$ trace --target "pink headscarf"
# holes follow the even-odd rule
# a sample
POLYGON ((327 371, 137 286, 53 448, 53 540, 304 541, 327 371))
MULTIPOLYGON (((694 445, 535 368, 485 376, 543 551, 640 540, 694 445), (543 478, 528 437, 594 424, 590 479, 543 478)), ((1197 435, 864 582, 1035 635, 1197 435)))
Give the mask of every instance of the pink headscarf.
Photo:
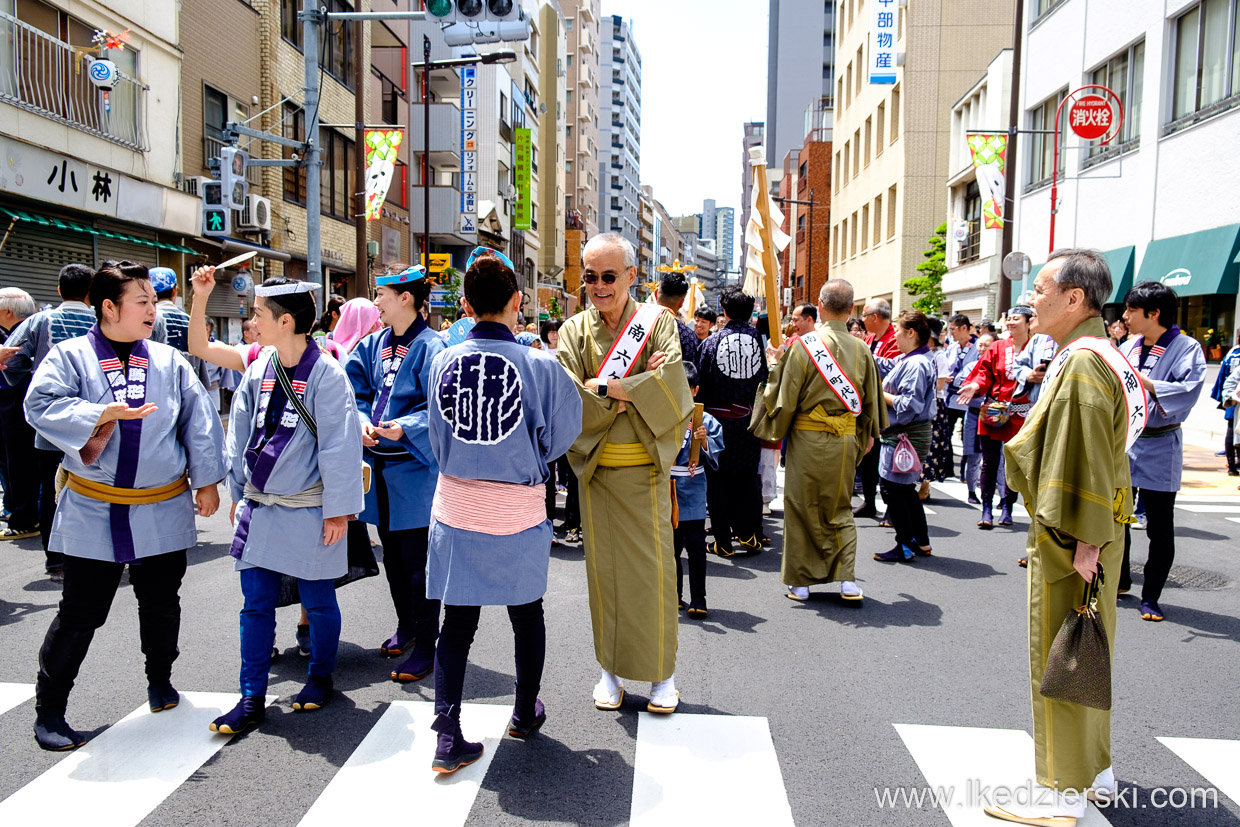
POLYGON ((346 355, 350 353, 361 339, 380 328, 379 311, 368 298, 356 298, 348 301, 341 307, 338 321, 333 333, 333 339, 346 355))

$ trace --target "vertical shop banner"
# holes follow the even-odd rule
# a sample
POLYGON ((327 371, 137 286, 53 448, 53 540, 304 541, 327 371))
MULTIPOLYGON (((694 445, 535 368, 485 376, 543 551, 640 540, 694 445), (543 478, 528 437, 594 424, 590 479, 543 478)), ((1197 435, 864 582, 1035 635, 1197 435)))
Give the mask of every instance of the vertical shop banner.
POLYGON ((898 35, 898 3, 894 0, 872 0, 870 57, 868 71, 869 84, 896 84, 896 42, 898 35))
POLYGON ((461 167, 461 201, 458 228, 461 235, 474 235, 477 231, 477 172, 478 168, 477 147, 477 83, 476 66, 467 66, 461 68, 461 138, 460 145, 461 167))
POLYGON ((513 229, 518 230, 531 230, 532 209, 531 196, 532 133, 530 128, 519 128, 515 130, 514 165, 517 195, 513 229))
POLYGON ((1005 213, 1004 204, 1005 180, 1005 168, 1007 136, 1003 134, 989 134, 973 133, 967 135, 967 141, 970 151, 980 193, 983 199, 983 211, 984 225, 986 229, 1003 229, 1005 213))
POLYGON ((399 149, 403 139, 403 130, 365 130, 366 150, 366 178, 365 187, 366 221, 373 221, 381 217, 382 207, 394 176, 399 149))

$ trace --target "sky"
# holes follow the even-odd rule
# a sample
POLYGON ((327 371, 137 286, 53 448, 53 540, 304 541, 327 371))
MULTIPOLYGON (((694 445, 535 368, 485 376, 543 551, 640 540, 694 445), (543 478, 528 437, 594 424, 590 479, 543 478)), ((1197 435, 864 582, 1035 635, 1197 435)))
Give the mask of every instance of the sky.
MULTIPOLYGON (((739 220, 741 200, 743 123, 765 121, 766 103, 768 3, 761 0, 602 0, 603 25, 607 16, 618 14, 630 20, 636 45, 642 57, 642 118, 641 183, 652 186, 656 197, 673 216, 701 212, 703 199, 714 198, 718 207, 733 206, 739 220)), ((743 238, 738 226, 737 243, 743 238)))

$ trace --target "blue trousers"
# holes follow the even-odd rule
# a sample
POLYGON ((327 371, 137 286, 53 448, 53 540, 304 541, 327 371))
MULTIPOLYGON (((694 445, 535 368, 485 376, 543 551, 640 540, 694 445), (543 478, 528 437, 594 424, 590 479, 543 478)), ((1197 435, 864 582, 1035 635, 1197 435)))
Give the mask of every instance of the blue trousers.
MULTIPOLYGON (((255 566, 241 571, 241 586, 245 601, 240 617, 241 662, 240 689, 243 696, 266 695, 272 650, 275 640, 276 622, 275 610, 280 589, 281 575, 277 572, 255 566)), ((311 651, 308 673, 313 677, 330 676, 335 670, 341 626, 341 619, 333 580, 299 580, 298 585, 302 604, 309 618, 311 651)))

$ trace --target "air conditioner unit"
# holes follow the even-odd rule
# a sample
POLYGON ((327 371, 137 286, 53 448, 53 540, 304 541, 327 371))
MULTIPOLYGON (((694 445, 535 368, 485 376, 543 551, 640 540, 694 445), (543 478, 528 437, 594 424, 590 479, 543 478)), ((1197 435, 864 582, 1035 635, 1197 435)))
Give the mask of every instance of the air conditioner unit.
POLYGON ((204 185, 216 180, 212 178, 203 176, 187 176, 181 182, 181 190, 187 194, 197 197, 201 197, 202 190, 204 185))
POLYGON ((264 197, 255 195, 248 195, 237 226, 242 229, 255 230, 271 230, 271 209, 270 200, 264 197))

